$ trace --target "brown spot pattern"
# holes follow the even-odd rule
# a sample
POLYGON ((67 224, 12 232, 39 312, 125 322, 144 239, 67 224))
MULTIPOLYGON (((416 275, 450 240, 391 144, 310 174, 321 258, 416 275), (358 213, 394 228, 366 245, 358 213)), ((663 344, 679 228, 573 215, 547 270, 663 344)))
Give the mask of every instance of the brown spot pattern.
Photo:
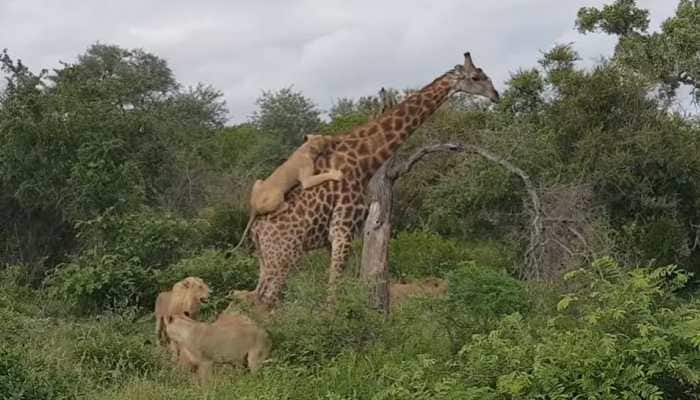
POLYGON ((407 135, 435 110, 449 90, 449 82, 445 79, 438 79, 418 93, 410 96, 383 117, 353 131, 351 136, 345 139, 341 137, 315 162, 316 172, 327 171, 332 167, 341 169, 345 176, 341 182, 332 182, 306 190, 295 188, 287 194, 286 198, 292 209, 273 216, 262 216, 255 222, 251 231, 260 259, 260 275, 255 293, 260 302, 270 306, 277 302, 288 273, 305 251, 328 246, 332 241, 331 290, 333 285, 333 276, 339 275, 350 251, 353 230, 360 226, 366 215, 365 195, 366 185, 373 173, 383 162, 391 157, 407 135))

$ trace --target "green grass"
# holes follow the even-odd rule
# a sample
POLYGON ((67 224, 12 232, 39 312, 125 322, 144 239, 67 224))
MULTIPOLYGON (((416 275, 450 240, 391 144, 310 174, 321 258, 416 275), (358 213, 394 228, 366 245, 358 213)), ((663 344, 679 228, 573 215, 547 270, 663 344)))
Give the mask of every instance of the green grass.
POLYGON ((305 261, 308 265, 293 275, 275 320, 265 325, 274 341, 272 357, 256 374, 226 366, 215 368, 211 381, 205 387, 195 384, 191 375, 173 364, 163 350, 156 347, 151 315, 132 309, 80 318, 61 312, 61 305, 41 292, 21 287, 14 268, 7 269, 0 275, 0 318, 5 322, 0 329, 0 398, 4 400, 107 399, 213 399, 509 399, 557 396, 564 399, 593 396, 597 398, 697 399, 700 376, 700 302, 680 299, 673 293, 685 284, 686 276, 672 268, 650 269, 625 269, 606 259, 576 274, 566 296, 555 290, 534 290, 497 269, 462 262, 449 275, 451 295, 444 299, 411 300, 386 319, 366 306, 366 291, 350 276, 342 284, 338 304, 333 312, 324 312, 325 280, 324 255, 314 254, 305 261))

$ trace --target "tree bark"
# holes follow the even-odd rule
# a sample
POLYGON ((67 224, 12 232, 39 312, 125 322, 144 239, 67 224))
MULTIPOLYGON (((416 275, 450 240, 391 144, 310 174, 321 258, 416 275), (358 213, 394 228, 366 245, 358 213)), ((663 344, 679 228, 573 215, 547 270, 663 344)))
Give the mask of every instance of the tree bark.
POLYGON ((428 154, 443 151, 461 151, 465 148, 459 144, 449 143, 423 147, 416 152, 404 163, 397 165, 395 156, 389 159, 375 174, 370 181, 368 187, 368 214, 363 231, 363 245, 361 261, 361 278, 369 288, 370 294, 370 305, 382 311, 387 314, 390 306, 388 258, 389 241, 391 236, 391 219, 393 199, 393 187, 397 179, 409 172, 418 161, 428 154))
POLYGON ((539 278, 541 273, 539 266, 543 255, 544 229, 542 203, 529 175, 517 166, 495 154, 478 146, 455 143, 448 143, 423 147, 416 152, 406 161, 398 165, 394 156, 390 159, 375 173, 368 186, 368 214, 363 231, 363 247, 361 261, 361 277, 370 289, 370 305, 387 313, 390 307, 388 257, 389 242, 391 234, 391 220, 393 197, 393 187, 397 179, 411 171, 415 164, 428 154, 443 151, 466 151, 477 154, 484 158, 501 166, 522 180, 529 198, 530 230, 529 244, 526 250, 524 264, 520 272, 522 278, 539 278))
POLYGON ((375 174, 368 185, 368 212, 363 231, 363 244, 361 260, 361 277, 369 289, 370 305, 375 308, 381 310, 386 314, 389 309, 388 275, 388 248, 391 231, 390 215, 392 211, 393 193, 393 182, 389 177, 387 173, 388 166, 394 164, 395 158, 391 157, 375 174))

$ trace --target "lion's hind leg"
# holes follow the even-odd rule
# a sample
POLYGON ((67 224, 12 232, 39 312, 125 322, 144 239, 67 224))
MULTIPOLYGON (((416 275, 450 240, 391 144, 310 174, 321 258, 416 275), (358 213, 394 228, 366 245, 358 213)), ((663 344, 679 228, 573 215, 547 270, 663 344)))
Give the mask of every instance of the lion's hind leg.
POLYGON ((267 359, 269 354, 269 350, 268 346, 259 346, 249 351, 247 355, 247 365, 251 372, 256 372, 261 366, 263 362, 267 359))

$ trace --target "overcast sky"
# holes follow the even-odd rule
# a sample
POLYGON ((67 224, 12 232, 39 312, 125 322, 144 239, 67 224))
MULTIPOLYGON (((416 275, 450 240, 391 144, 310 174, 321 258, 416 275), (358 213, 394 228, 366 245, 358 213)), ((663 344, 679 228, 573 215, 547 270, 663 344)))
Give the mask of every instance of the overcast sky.
MULTIPOLYGON (((500 89, 512 71, 534 65, 541 52, 556 43, 574 42, 584 61, 589 64, 601 56, 611 54, 615 39, 604 35, 578 35, 573 27, 576 13, 581 6, 599 6, 613 1, 587 0, 393 0, 389 1, 295 0, 160 0, 0 0, 0 48, 7 47, 13 57, 20 58, 33 70, 56 67, 59 60, 72 61, 95 41, 130 48, 142 48, 166 59, 180 82, 186 84, 207 83, 224 92, 232 123, 246 121, 255 107, 254 102, 263 89, 276 89, 293 85, 325 110, 338 98, 374 94, 382 86, 401 88, 421 86, 461 61, 463 51, 471 51, 475 63, 486 71, 500 89)), ((674 13, 677 0, 638 0, 640 6, 650 9, 653 28, 674 13)))

